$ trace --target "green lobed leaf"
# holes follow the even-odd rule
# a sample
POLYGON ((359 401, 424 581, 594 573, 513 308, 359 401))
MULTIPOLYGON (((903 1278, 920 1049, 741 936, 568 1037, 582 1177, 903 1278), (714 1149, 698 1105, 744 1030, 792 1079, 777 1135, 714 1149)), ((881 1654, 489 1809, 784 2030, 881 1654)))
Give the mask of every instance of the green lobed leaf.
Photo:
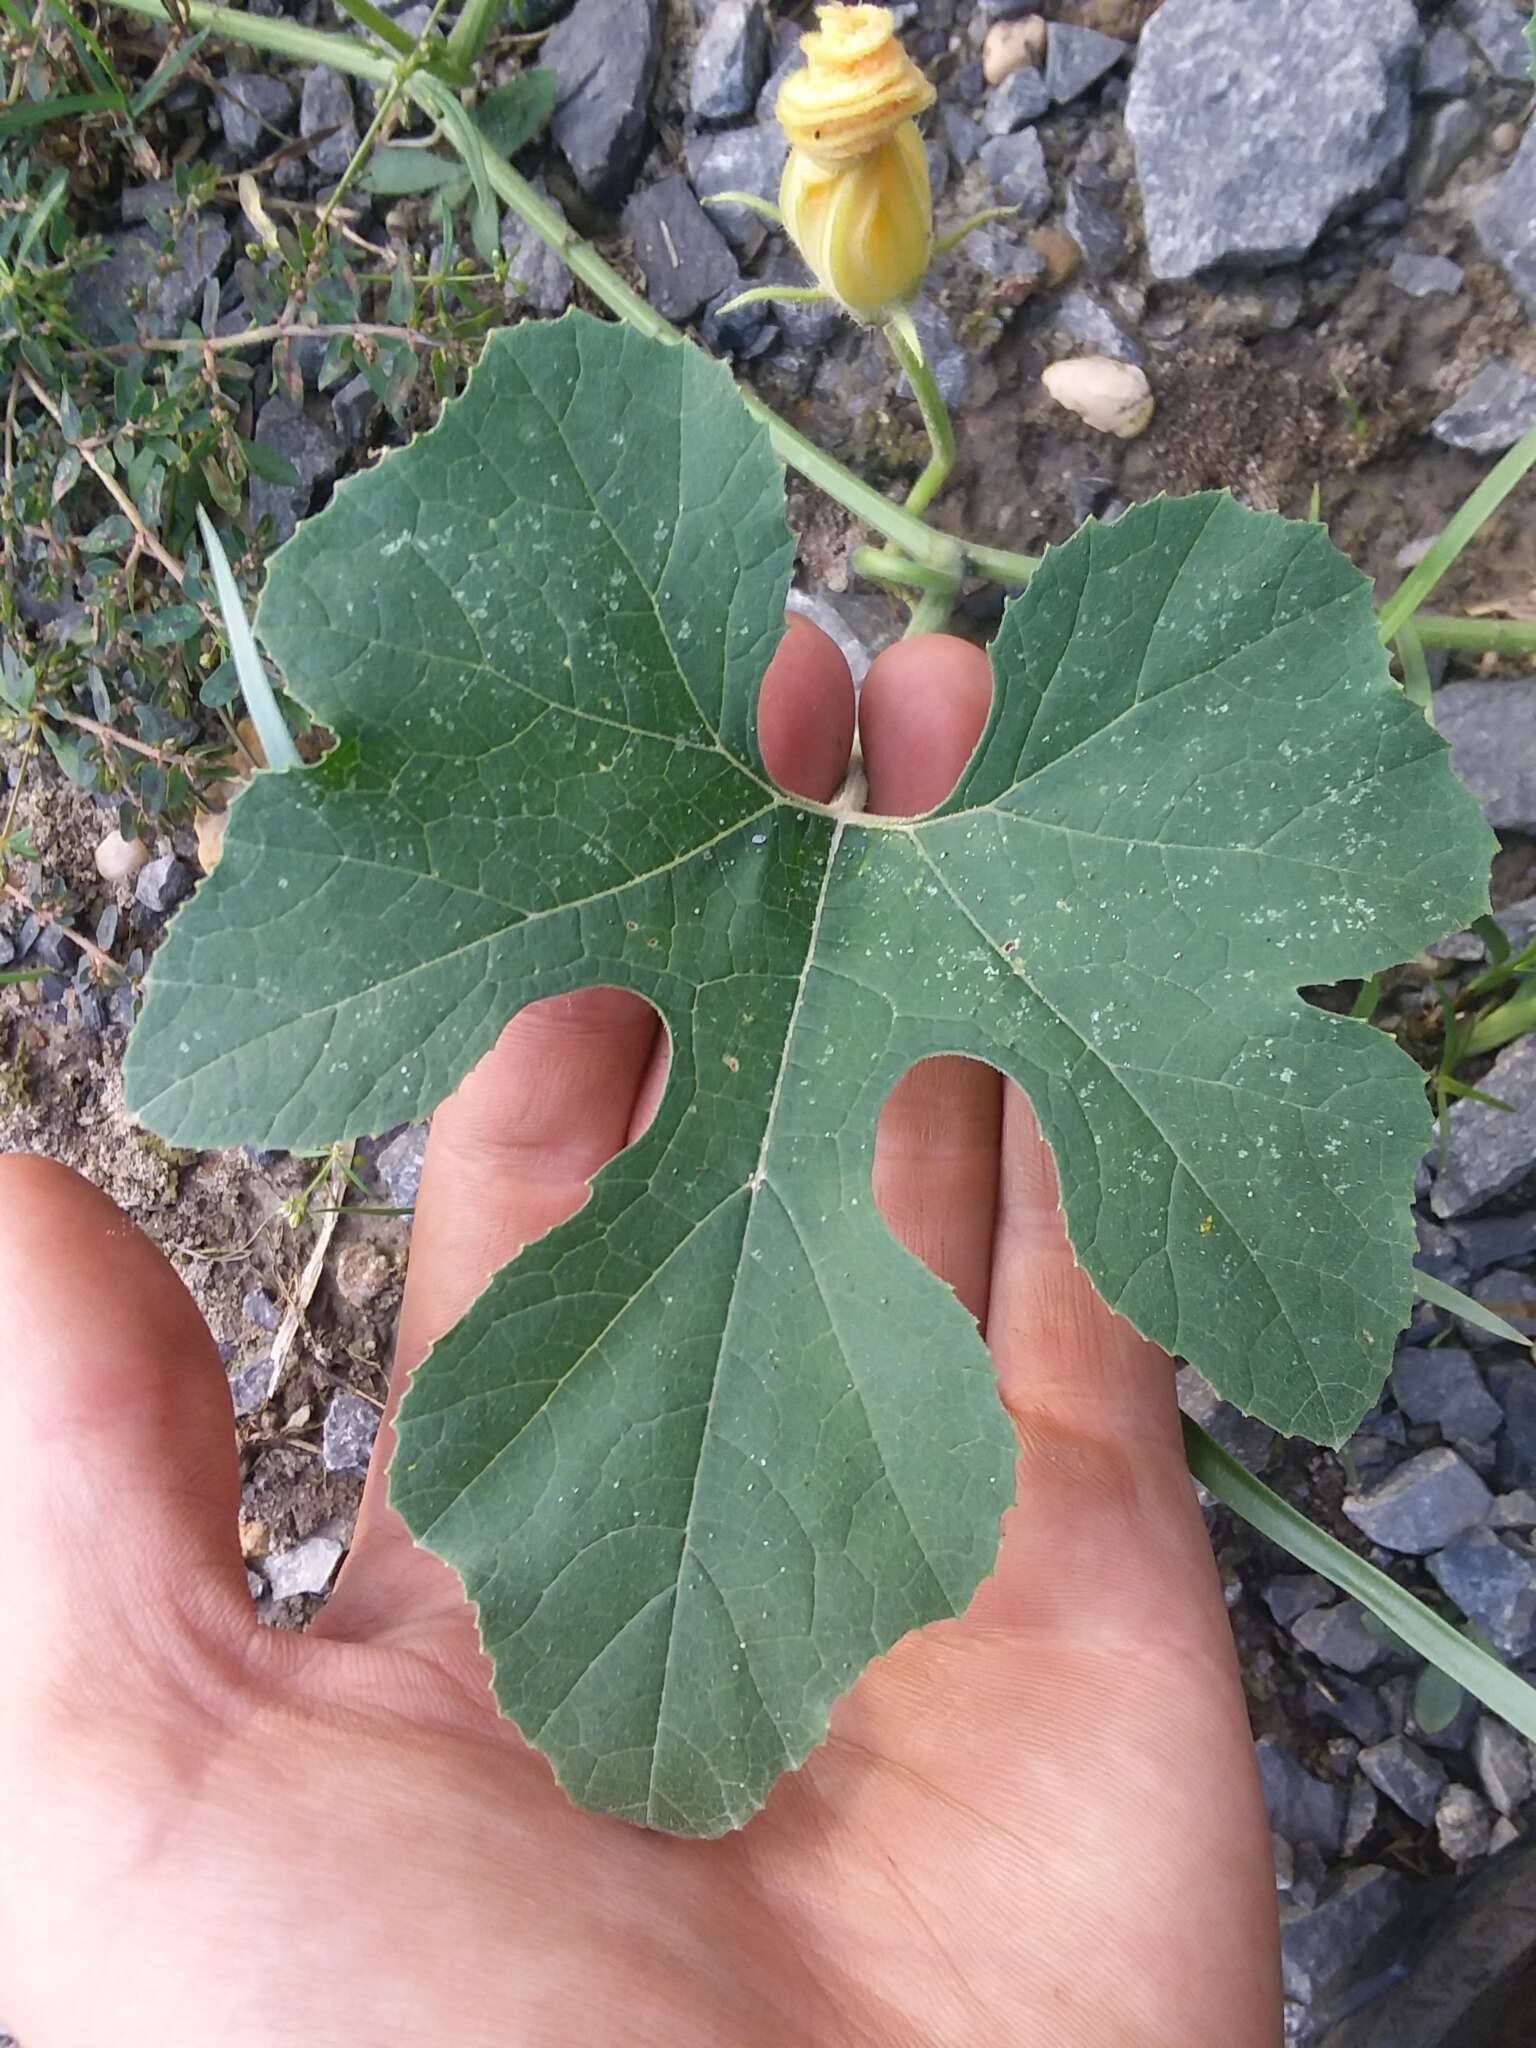
POLYGON ((258 622, 294 693, 338 743, 316 768, 256 779, 233 807, 224 854, 158 955, 126 1072, 135 1111, 174 1142, 315 1147, 429 1112, 527 1000, 590 985, 626 985, 656 1005, 672 1043, 669 1082, 650 1130, 596 1177, 587 1207, 504 1269, 417 1374, 400 1412, 391 1497, 418 1538, 455 1565, 477 1607, 501 1702, 580 1802, 681 1833, 738 1826, 823 1735, 830 1706, 866 1663, 914 1625, 961 1610, 992 1563, 1015 1450, 979 1336, 955 1299, 886 1232, 869 1195, 873 1134, 882 1100, 912 1062, 938 1051, 986 1058, 1025 1087, 1057 1158, 1073 1245, 1107 1300, 1255 1415, 1336 1442, 1373 1401, 1413 1291, 1408 1193, 1428 1132, 1419 1073, 1387 1037, 1301 1002, 1299 985, 1370 973, 1481 912, 1491 840, 1438 738, 1392 683, 1364 584, 1323 533, 1210 495, 1143 506, 1052 551, 997 635, 993 718, 953 798, 926 820, 854 818, 783 796, 766 778, 755 735, 755 692, 779 633, 793 555, 779 469, 721 366, 573 315, 501 333, 436 429, 351 483, 275 557, 258 622))

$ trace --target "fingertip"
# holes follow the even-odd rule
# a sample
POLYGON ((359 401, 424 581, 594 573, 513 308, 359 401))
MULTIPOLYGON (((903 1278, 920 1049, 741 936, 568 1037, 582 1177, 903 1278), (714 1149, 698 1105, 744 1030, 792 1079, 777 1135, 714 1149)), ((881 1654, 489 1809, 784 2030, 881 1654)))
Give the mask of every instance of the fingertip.
POLYGON ((983 650, 947 634, 926 634, 900 641, 883 652, 872 665, 860 695, 859 726, 872 813, 890 816, 915 816, 931 810, 951 792, 984 730, 992 702, 993 686, 989 659, 983 650))
POLYGON ((854 731, 854 692, 847 659, 827 634, 799 613, 787 617, 785 633, 764 676, 758 710, 758 739, 765 767, 776 782, 789 793, 824 803, 833 797, 846 775, 854 731))

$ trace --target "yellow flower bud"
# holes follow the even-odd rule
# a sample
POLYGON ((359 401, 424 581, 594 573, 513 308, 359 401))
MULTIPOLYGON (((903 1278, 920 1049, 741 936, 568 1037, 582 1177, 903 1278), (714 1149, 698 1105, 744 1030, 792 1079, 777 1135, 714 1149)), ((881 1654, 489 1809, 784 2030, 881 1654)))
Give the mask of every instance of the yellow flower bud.
POLYGON ((914 125, 906 121, 888 141, 837 170, 828 171, 803 152, 791 151, 781 184, 780 205, 787 230, 822 287, 859 319, 871 321, 915 290, 929 266, 932 237, 932 209, 926 153, 914 125))
POLYGON ((786 228, 822 287, 860 319, 872 320, 914 291, 928 268, 932 246, 932 202, 925 152, 913 120, 936 96, 898 41, 887 9, 863 5, 819 7, 820 28, 801 39, 807 64, 785 78, 776 111, 791 148, 781 183, 780 206, 786 228))

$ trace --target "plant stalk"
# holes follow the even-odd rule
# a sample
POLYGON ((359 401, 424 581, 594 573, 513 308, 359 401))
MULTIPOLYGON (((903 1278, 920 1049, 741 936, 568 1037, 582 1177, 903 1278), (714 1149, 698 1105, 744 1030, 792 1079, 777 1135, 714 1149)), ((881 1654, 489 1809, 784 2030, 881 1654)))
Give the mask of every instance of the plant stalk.
POLYGON ((906 509, 921 519, 949 479, 956 457, 956 441, 949 411, 925 357, 911 316, 903 309, 884 321, 882 332, 917 401, 932 450, 931 458, 906 498, 906 509))
POLYGON ((1445 615, 1418 613, 1412 623, 1422 646, 1469 652, 1491 652, 1516 656, 1536 655, 1536 621, 1457 617, 1445 615))

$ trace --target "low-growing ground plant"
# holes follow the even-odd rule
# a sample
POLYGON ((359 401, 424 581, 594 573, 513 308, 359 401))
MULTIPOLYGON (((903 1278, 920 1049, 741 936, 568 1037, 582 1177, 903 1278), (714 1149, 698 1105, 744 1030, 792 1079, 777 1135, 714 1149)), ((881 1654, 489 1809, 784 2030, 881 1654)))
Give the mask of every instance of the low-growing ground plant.
MULTIPOLYGON (((596 984, 631 988, 655 1005, 671 1046, 668 1083, 650 1129, 595 1179, 587 1207, 507 1266, 419 1370, 399 1412, 390 1495, 417 1539, 453 1563, 477 1609, 500 1700, 579 1802, 683 1834, 738 1827, 822 1736, 834 1699, 905 1631, 962 1609, 992 1565, 1016 1453, 980 1336, 956 1298, 891 1238, 869 1191, 875 1119, 901 1073, 937 1052, 985 1059, 1025 1089, 1053 1149, 1074 1250, 1109 1305, 1276 1429, 1340 1444, 1375 1400, 1413 1299, 1451 1293, 1414 1270, 1409 1194, 1429 1134, 1423 1071, 1369 1019, 1376 973, 1486 913, 1491 837, 1424 714, 1426 646, 1497 644, 1500 627, 1426 615, 1437 581, 1536 458, 1536 435, 1512 451, 1382 612, 1321 525, 1248 510, 1223 493, 1153 501, 1035 560, 927 523, 954 459, 950 422, 905 306, 933 251, 926 171, 911 120, 932 97, 877 8, 828 9, 792 106, 783 211, 820 294, 883 329, 928 425, 933 457, 901 505, 831 460, 666 325, 517 173, 459 97, 491 10, 399 44, 354 0, 372 43, 191 3, 175 10, 179 36, 226 36, 349 72, 397 105, 434 123, 437 151, 397 148, 357 174, 438 192, 485 252, 503 205, 551 243, 615 322, 581 312, 496 333, 431 430, 350 482, 273 557, 255 622, 288 701, 331 738, 322 759, 258 772, 233 804, 222 856, 157 957, 125 1072, 134 1113, 173 1143, 321 1149, 431 1113, 529 1000, 596 984), (1017 588, 992 645, 993 714, 956 791, 927 817, 868 816, 858 774, 826 805, 778 789, 758 748, 756 692, 780 633, 795 547, 783 513, 787 462, 879 535, 858 566, 911 598, 913 631, 941 627, 970 579, 1017 588), (1358 982, 1354 1016, 1303 1002, 1301 986, 1358 982)), ((1194 1474, 1463 1686, 1536 1736, 1536 1695, 1478 1644, 1288 1508, 1189 1424, 1194 1474)), ((1527 961, 1500 960, 1447 1005, 1437 1101, 1467 1088, 1456 1063, 1526 1027, 1527 961)), ((226 573, 221 603, 253 711, 274 711, 226 573)), ((211 392, 203 493, 228 517, 238 453, 222 446, 211 392)), ((6 685, 14 716, 49 736, 30 673, 6 685)), ((500 111, 509 148, 550 95, 537 86, 500 111)), ((189 640, 216 598, 186 558, 189 640)), ((1115 431, 1145 426, 1142 392, 1113 392, 1115 431)), ((319 243, 278 238, 280 258, 303 280, 319 243)))

